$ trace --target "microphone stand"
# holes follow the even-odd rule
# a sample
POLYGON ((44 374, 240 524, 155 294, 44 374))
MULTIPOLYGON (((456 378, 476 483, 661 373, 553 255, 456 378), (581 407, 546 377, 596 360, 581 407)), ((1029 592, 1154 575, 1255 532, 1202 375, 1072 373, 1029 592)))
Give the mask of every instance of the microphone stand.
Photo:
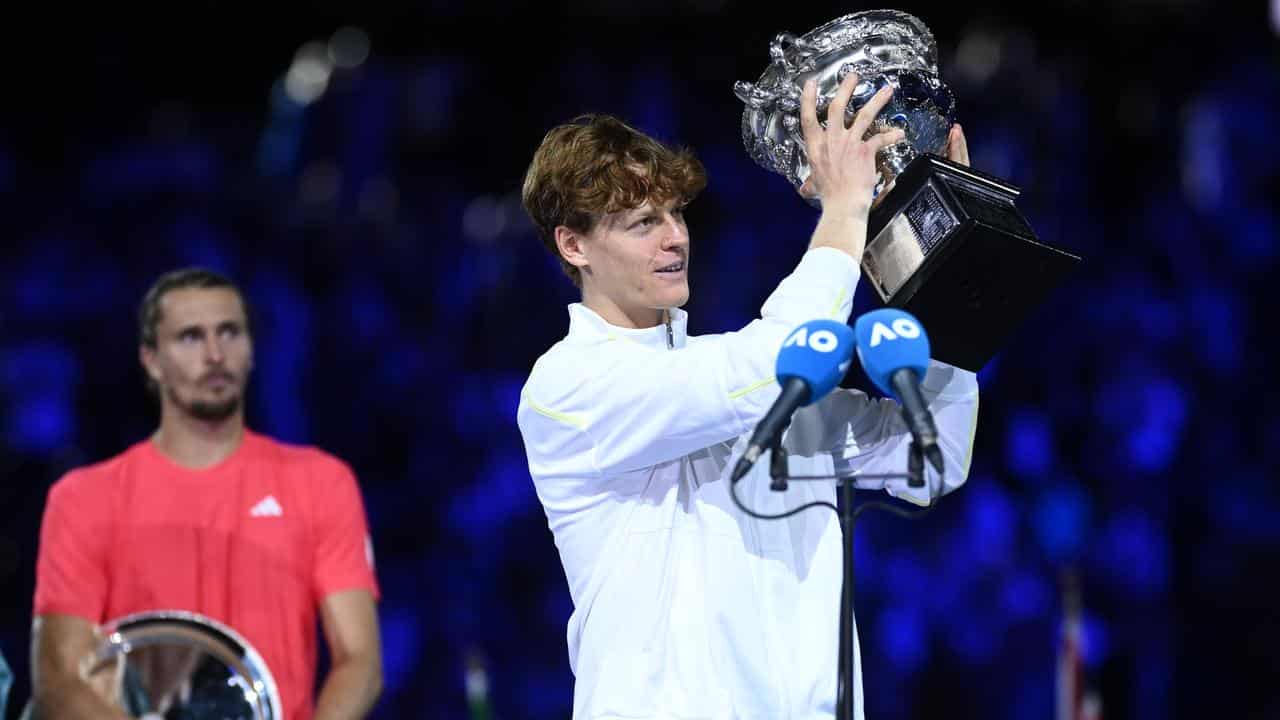
POLYGON ((787 458, 779 436, 770 449, 770 490, 781 492, 787 489, 789 480, 836 480, 838 484, 838 513, 843 539, 843 576, 839 617, 839 631, 837 680, 837 720, 855 720, 855 674, 853 604, 854 576, 853 553, 853 534, 856 515, 853 499, 857 481, 863 479, 907 479, 909 488, 924 487, 923 464, 923 453, 915 442, 911 441, 908 458, 908 470, 906 474, 850 474, 832 477, 824 476, 789 476, 787 458))

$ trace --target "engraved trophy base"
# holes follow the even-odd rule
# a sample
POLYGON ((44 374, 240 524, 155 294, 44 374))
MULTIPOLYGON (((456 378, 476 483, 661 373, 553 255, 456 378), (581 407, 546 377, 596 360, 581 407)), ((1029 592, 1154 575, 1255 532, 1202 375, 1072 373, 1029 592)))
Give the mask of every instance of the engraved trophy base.
POLYGON ((900 175, 881 203, 871 210, 862 269, 885 305, 902 309, 918 318, 929 335, 933 359, 977 373, 991 359, 1031 312, 1083 261, 1080 257, 1042 243, 1013 201, 1021 191, 1002 180, 931 154, 920 154, 900 175))

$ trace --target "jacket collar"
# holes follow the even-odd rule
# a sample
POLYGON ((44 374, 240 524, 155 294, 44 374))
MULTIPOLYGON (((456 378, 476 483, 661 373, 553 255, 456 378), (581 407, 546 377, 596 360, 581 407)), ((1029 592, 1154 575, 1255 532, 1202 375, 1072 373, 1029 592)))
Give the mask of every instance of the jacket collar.
POLYGON ((658 350, 677 349, 685 346, 687 338, 687 312, 676 307, 667 311, 668 322, 651 328, 637 329, 623 328, 610 324, 595 312, 581 303, 573 303, 568 306, 570 321, 568 338, 574 341, 625 340, 658 350))

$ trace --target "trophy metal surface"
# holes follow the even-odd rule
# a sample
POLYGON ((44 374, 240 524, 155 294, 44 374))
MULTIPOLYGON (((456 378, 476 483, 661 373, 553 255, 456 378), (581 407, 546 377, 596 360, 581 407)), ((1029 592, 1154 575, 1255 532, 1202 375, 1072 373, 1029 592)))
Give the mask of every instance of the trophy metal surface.
MULTIPOLYGON (((199 614, 182 611, 149 611, 126 616, 102 626, 100 643, 81 662, 81 675, 100 697, 134 717, 173 720, 283 720, 282 705, 274 679, 259 653, 231 628, 199 614)), ((29 703, 23 717, 40 720, 39 714, 29 703)))
POLYGON ((872 123, 871 133, 900 127, 906 139, 878 152, 876 200, 868 221, 867 242, 861 267, 884 304, 911 312, 927 327, 935 359, 972 371, 980 370, 1027 315, 1081 261, 1078 257, 1042 243, 1014 202, 1021 191, 1010 183, 943 158, 956 109, 955 97, 938 74, 936 42, 923 21, 896 10, 871 10, 841 16, 801 36, 779 33, 769 47, 771 63, 755 83, 736 82, 735 94, 745 105, 740 126, 744 145, 757 164, 788 179, 798 189, 810 173, 799 116, 802 87, 811 78, 817 79, 818 115, 821 121, 841 81, 851 72, 858 72, 858 83, 845 113, 846 124, 883 85, 893 85, 894 95, 872 123))

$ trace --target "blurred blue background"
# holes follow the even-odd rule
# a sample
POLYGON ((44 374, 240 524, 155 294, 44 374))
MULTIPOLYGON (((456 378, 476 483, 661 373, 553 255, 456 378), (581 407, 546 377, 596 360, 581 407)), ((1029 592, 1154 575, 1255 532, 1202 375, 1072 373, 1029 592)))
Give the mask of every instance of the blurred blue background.
MULTIPOLYGON (((773 9, 719 0, 531 3, 276 6, 269 17, 190 4, 88 29, 9 27, 0 126, 0 646, 15 671, 11 718, 29 694, 27 655, 38 524, 48 486, 69 468, 113 455, 150 433, 156 420, 137 370, 135 304, 160 272, 197 263, 231 274, 255 304, 258 365, 248 415, 252 427, 288 441, 313 443, 348 460, 359 473, 379 557, 387 687, 375 717, 465 718, 464 662, 483 657, 498 718, 566 719, 572 702, 563 630, 571 608, 562 568, 529 478, 514 415, 519 389, 534 359, 566 331, 564 305, 577 299, 518 206, 521 175, 543 132, 583 111, 614 112, 660 138, 692 148, 709 168, 710 186, 688 214, 693 240, 691 332, 717 332, 743 325, 802 252, 816 217, 781 178, 754 165, 741 147, 733 82, 759 77, 773 33, 805 30, 862 6, 818 1, 773 9)), ((1271 590, 1280 555, 1280 407, 1271 374, 1280 364, 1265 332, 1275 324, 1280 184, 1280 59, 1275 5, 1182 0, 1042 3, 899 3, 933 28, 976 166, 1022 187, 1021 208, 1045 241, 1088 259, 980 374, 983 399, 970 482, 922 523, 871 513, 857 526, 857 599, 869 717, 1051 718, 1063 575, 1078 576, 1085 610, 1086 671, 1110 718, 1280 718, 1280 621, 1271 590)), ((855 313, 877 306, 862 287, 855 313)))

